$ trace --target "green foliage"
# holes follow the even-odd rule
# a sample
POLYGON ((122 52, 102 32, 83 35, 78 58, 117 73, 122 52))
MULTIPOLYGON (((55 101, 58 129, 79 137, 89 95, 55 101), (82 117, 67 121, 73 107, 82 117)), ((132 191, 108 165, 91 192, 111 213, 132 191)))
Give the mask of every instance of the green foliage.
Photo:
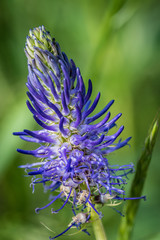
MULTIPOLYGON (((137 197, 142 195, 142 191, 146 180, 148 170, 152 156, 153 151, 158 133, 160 121, 159 123, 159 116, 154 122, 154 123, 145 141, 145 147, 140 158, 137 163, 136 171, 132 184, 129 197, 137 197)), ((125 206, 125 218, 122 219, 119 232, 119 240, 127 240, 131 239, 131 236, 133 229, 135 221, 135 217, 140 203, 140 200, 134 200, 132 201, 128 201, 125 206)))
MULTIPOLYGON (((155 0, 140 1, 108 0, 84 0, 80 1, 70 0, 27 0, 1 0, 0 5, 0 126, 0 185, 1 189, 0 208, 0 238, 5 240, 36 239, 47 239, 52 233, 39 223, 40 221, 56 232, 61 231, 65 223, 70 221, 70 210, 66 208, 66 216, 51 215, 48 209, 36 216, 33 209, 45 205, 48 201, 48 195, 42 193, 42 188, 37 188, 33 196, 29 187, 29 179, 23 177, 23 169, 18 169, 18 165, 30 162, 31 160, 16 153, 16 147, 21 148, 22 141, 18 141, 12 134, 13 131, 20 131, 25 128, 34 129, 34 122, 25 104, 25 84, 27 76, 27 67, 25 55, 23 51, 26 36, 29 29, 43 24, 58 41, 69 57, 73 59, 80 68, 85 81, 91 78, 94 86, 94 97, 99 90, 102 97, 97 111, 101 109, 105 103, 112 99, 116 100, 112 110, 113 116, 121 111, 123 114, 122 119, 118 123, 119 127, 122 123, 126 126, 122 137, 133 136, 131 143, 131 148, 127 148, 116 153, 109 160, 117 164, 121 161, 127 163, 133 161, 142 151, 143 141, 149 125, 158 109, 160 104, 159 94, 160 90, 160 12, 160 2, 155 0)), ((160 164, 159 157, 160 151, 157 143, 143 192, 147 197, 147 201, 142 203, 137 215, 133 236, 133 240, 148 239, 158 239, 159 223, 156 213, 160 211, 159 202, 159 170, 160 164)), ((121 217, 111 209, 104 207, 103 212, 104 216, 103 221, 109 239, 115 239, 118 226, 121 217)), ((84 236, 86 240, 90 238, 81 234, 69 237, 65 236, 60 239, 80 239, 84 236)), ((29 149, 29 145, 24 145, 24 149, 29 149)))

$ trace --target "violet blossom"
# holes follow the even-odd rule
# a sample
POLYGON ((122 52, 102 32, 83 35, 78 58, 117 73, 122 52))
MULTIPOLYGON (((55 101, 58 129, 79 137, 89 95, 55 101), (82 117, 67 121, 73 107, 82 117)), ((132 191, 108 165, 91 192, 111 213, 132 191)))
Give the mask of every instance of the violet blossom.
MULTIPOLYGON (((36 209, 36 213, 52 205, 51 213, 56 213, 65 207, 66 204, 71 204, 73 213, 73 219, 66 230, 53 238, 60 236, 74 226, 88 234, 87 230, 82 227, 90 221, 91 210, 92 208, 101 219, 102 215, 97 208, 98 204, 104 204, 110 201, 115 200, 119 201, 123 200, 127 200, 124 188, 128 174, 133 172, 133 164, 121 165, 116 165, 112 166, 109 162, 108 157, 110 153, 127 145, 130 139, 130 137, 122 141, 117 139, 123 130, 125 126, 120 126, 117 131, 115 127, 118 120, 121 116, 121 112, 112 118, 109 110, 114 101, 113 99, 98 113, 92 115, 100 99, 100 93, 98 93, 93 102, 90 100, 92 92, 92 83, 90 79, 88 82, 88 88, 86 88, 79 68, 75 64, 73 60, 69 60, 64 52, 62 52, 59 45, 55 40, 51 38, 50 34, 43 26, 34 29, 30 31, 26 41, 25 52, 28 62, 28 80, 26 84, 28 89, 27 95, 28 95, 27 105, 33 116, 36 122, 40 125, 41 129, 36 131, 26 130, 14 133, 24 140, 38 144, 38 148, 34 150, 28 150, 16 149, 21 153, 35 156, 35 163, 28 164, 20 167, 27 169, 28 175, 32 176, 32 184, 33 188, 38 183, 43 183, 44 189, 51 191, 54 195, 50 202, 46 205, 36 209), (54 202, 60 200, 63 202, 59 209, 54 209, 54 202), (111 128, 115 128, 115 134, 110 134, 111 128), (103 114, 103 118, 95 123, 103 114)), ((135 199, 144 198, 135 195, 135 199)))

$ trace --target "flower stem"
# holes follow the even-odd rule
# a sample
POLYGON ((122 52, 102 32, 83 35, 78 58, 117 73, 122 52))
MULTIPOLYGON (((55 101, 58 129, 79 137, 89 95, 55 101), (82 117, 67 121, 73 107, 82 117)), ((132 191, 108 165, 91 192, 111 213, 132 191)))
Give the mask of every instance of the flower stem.
POLYGON ((92 209, 91 210, 91 219, 94 235, 95 233, 95 239, 98 240, 107 240, 107 239, 104 229, 102 222, 97 213, 92 209))

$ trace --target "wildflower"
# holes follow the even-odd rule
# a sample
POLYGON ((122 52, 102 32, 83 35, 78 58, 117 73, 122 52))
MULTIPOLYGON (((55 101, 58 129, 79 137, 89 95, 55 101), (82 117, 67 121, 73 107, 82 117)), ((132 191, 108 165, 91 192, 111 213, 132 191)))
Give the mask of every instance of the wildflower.
POLYGON ((110 113, 108 111, 114 101, 110 101, 100 112, 90 117, 96 107, 100 98, 100 93, 98 93, 94 101, 90 100, 92 92, 92 83, 90 79, 88 82, 88 89, 86 90, 82 76, 79 68, 77 68, 73 60, 69 61, 65 53, 61 51, 59 44, 50 35, 43 26, 30 31, 26 41, 25 51, 28 61, 28 79, 27 84, 28 90, 27 94, 30 101, 27 100, 27 105, 35 120, 42 129, 37 131, 24 130, 23 132, 17 132, 13 135, 19 135, 21 139, 39 144, 38 148, 34 150, 27 150, 17 149, 18 152, 36 157, 35 163, 25 165, 20 167, 26 168, 28 175, 33 176, 32 183, 34 190, 34 185, 38 183, 43 183, 45 190, 49 190, 53 192, 57 189, 58 194, 53 196, 52 200, 46 205, 36 209, 37 212, 50 206, 59 199, 63 200, 62 206, 58 209, 51 209, 52 213, 58 213, 67 203, 71 203, 74 216, 72 221, 66 230, 52 239, 60 236, 74 226, 88 233, 86 229, 82 229, 82 225, 89 222, 91 208, 101 217, 103 216, 99 213, 95 204, 100 203, 104 204, 110 200, 126 200, 124 187, 127 175, 133 171, 133 164, 120 166, 118 165, 114 166, 110 165, 107 158, 108 154, 128 144, 130 137, 123 141, 115 142, 118 137, 124 129, 122 125, 114 134, 110 134, 110 129, 115 127, 117 120, 121 117, 121 113, 110 119, 110 113), (104 114, 106 115, 100 122, 94 123, 97 120, 104 114))

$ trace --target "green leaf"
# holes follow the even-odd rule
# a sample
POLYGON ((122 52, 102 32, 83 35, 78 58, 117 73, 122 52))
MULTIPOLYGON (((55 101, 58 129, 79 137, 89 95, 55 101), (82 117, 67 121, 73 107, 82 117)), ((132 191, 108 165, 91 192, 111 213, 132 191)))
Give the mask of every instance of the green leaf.
MULTIPOLYGON (((153 124, 145 141, 145 147, 140 158, 137 163, 137 166, 135 175, 132 184, 129 197, 138 197, 142 195, 142 192, 146 178, 152 155, 158 132, 159 128, 159 115, 155 120, 153 124)), ((130 200, 125 206, 125 210, 126 214, 125 218, 122 219, 120 226, 118 239, 121 240, 129 240, 131 237, 136 215, 140 202, 140 200, 130 200)))

